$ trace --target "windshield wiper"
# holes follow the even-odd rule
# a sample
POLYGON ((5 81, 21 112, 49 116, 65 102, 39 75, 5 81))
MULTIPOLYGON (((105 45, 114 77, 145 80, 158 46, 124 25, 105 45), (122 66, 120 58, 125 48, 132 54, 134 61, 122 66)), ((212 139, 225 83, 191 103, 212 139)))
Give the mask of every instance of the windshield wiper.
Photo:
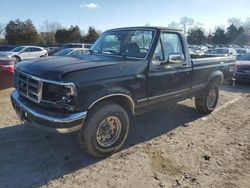
POLYGON ((104 54, 112 54, 110 55, 114 54, 112 55, 118 55, 125 59, 126 57, 125 53, 120 53, 113 50, 109 50, 101 52, 104 54))

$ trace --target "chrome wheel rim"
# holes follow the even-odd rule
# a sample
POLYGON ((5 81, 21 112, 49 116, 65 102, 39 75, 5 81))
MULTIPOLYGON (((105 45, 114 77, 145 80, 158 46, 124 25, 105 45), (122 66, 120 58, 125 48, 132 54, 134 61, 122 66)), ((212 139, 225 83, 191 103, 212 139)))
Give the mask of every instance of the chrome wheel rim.
POLYGON ((114 144, 119 139, 121 132, 121 121, 115 116, 110 116, 106 118, 105 118, 100 124, 97 130, 96 135, 96 139, 98 143, 99 144, 104 147, 108 147, 114 144))
POLYGON ((213 89, 211 89, 208 94, 207 99, 207 106, 210 110, 211 109, 213 108, 216 101, 217 95, 216 96, 216 91, 213 89))

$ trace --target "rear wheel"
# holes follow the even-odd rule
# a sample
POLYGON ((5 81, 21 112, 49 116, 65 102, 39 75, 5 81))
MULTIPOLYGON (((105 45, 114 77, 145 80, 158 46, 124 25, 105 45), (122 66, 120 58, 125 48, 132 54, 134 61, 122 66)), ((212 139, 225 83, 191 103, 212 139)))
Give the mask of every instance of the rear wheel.
POLYGON ((219 85, 216 83, 210 83, 205 89, 203 93, 199 96, 195 98, 195 105, 197 110, 202 113, 206 114, 210 114, 215 108, 217 104, 219 96, 219 85))
POLYGON ((127 112, 119 105, 114 103, 108 102, 103 102, 96 106, 88 115, 88 117, 84 123, 79 135, 79 140, 81 145, 85 152, 92 156, 97 157, 104 157, 112 154, 120 149, 125 141, 128 134, 129 128, 129 118, 127 112))

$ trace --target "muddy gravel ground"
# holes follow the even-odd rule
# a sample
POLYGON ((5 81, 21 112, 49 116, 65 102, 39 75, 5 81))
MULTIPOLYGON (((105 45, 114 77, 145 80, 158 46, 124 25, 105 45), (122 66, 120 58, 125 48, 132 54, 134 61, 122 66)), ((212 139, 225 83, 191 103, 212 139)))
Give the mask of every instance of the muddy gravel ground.
POLYGON ((105 159, 94 159, 88 156, 81 150, 77 141, 77 134, 61 135, 45 132, 28 125, 20 124, 11 106, 9 95, 12 89, 0 90, 0 187, 36 187, 40 186, 47 187, 124 187, 209 187, 228 188, 232 187, 249 188, 250 184, 250 85, 237 85, 235 86, 223 86, 221 89, 219 103, 215 111, 210 116, 203 116, 195 110, 193 99, 169 107, 132 118, 130 132, 126 144, 121 151, 105 159))

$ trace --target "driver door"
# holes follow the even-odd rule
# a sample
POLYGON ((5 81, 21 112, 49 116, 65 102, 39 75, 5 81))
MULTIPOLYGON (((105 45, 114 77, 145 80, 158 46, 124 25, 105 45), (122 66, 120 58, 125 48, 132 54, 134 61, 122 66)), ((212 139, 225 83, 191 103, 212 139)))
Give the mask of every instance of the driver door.
POLYGON ((188 91, 190 87, 191 79, 191 74, 190 74, 192 70, 190 62, 188 62, 184 55, 184 50, 180 35, 178 33, 162 32, 159 38, 159 40, 153 56, 152 62, 150 63, 149 74, 149 92, 148 94, 149 98, 149 102, 155 103, 159 102, 168 101, 178 101, 186 98, 188 91), (168 58, 172 55, 178 54, 186 59, 181 62, 170 62, 168 58))
POLYGON ((22 60, 27 59, 33 58, 32 57, 32 48, 31 47, 27 47, 29 48, 25 48, 21 53, 20 56, 22 60))

